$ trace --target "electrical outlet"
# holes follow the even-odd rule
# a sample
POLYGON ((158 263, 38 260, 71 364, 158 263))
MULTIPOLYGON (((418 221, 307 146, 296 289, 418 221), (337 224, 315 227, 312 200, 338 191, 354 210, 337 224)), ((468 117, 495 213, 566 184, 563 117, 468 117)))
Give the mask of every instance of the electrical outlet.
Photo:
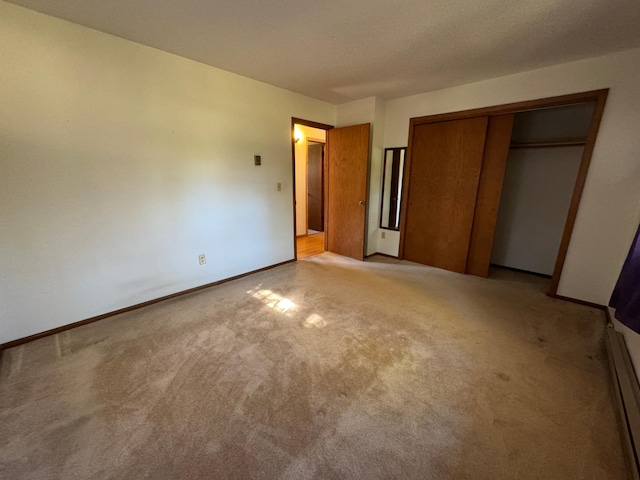
POLYGON ((384 239, 386 238, 386 233, 387 232, 383 231, 381 233, 381 238, 384 239))
POLYGON ((206 258, 205 254, 201 254, 198 256, 199 264, 202 265, 206 264, 206 258))
POLYGON ((277 190, 278 192, 282 191, 282 185, 279 181, 277 184, 277 190))
POLYGON ((254 155, 254 165, 256 166, 260 166, 261 164, 261 156, 259 155, 254 155))

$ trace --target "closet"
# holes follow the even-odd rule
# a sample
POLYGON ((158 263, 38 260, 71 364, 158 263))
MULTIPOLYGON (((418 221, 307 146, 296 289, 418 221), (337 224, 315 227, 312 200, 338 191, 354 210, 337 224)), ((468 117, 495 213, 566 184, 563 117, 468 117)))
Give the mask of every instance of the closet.
POLYGON ((548 276, 552 276, 583 153, 594 108, 594 101, 580 104, 548 108, 515 114, 510 146, 506 166, 491 258, 491 264, 548 276))
POLYGON ((405 233, 405 259, 463 273, 465 272, 468 246, 475 208, 475 194, 481 169, 488 117, 478 117, 469 119, 420 125, 415 129, 413 148, 414 160, 412 164, 409 200, 405 233))
POLYGON ((519 103, 411 119, 403 200, 401 223, 400 258, 462 273, 487 276, 491 264, 552 276, 550 295, 555 295, 606 98, 607 89, 519 103))

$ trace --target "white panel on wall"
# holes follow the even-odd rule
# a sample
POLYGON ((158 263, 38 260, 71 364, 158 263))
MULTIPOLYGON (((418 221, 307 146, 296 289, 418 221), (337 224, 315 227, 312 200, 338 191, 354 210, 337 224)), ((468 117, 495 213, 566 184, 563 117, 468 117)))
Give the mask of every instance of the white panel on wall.
POLYGON ((491 260, 494 264, 552 276, 581 159, 583 147, 555 147, 557 148, 512 149, 508 158, 491 260))

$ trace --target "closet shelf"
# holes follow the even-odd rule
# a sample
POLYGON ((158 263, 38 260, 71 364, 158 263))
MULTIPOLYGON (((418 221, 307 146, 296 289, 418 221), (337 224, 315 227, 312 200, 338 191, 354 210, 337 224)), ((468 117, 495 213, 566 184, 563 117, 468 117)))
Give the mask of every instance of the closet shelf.
POLYGON ((562 138, 539 140, 513 140, 510 144, 510 149, 523 148, 544 148, 557 147, 578 146, 582 146, 586 144, 586 137, 566 137, 562 138))

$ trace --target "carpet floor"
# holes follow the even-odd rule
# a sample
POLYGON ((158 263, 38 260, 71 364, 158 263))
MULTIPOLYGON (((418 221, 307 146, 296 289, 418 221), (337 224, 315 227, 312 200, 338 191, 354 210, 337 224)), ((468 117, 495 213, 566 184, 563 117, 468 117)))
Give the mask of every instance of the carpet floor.
POLYGON ((6 350, 0 364, 0 478, 7 479, 485 479, 626 479, 627 472, 619 435, 604 346, 603 312, 545 296, 546 280, 508 271, 496 271, 489 280, 376 256, 363 263, 326 253, 6 350))

